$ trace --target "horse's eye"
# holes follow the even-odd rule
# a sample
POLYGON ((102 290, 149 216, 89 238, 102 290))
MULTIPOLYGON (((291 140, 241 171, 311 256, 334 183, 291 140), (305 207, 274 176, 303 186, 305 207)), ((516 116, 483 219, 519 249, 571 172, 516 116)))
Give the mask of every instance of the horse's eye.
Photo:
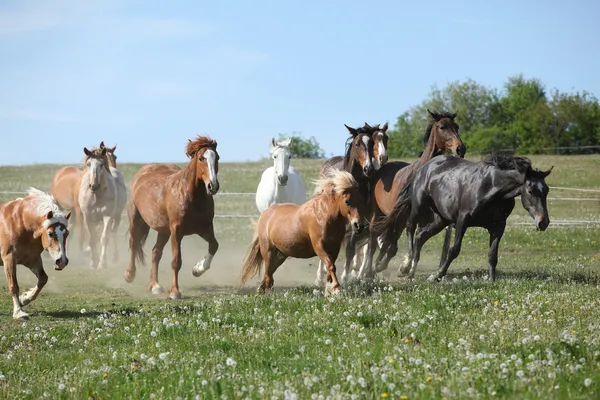
POLYGON ((274 155, 274 159, 277 159, 277 155, 274 155))
POLYGON ((346 206, 350 206, 350 201, 348 200, 345 201, 346 206))
POLYGON ((48 235, 50 238, 54 238, 56 235, 54 231, 50 231, 49 230, 48 235))
POLYGON ((206 157, 203 156, 199 157, 200 162, 201 161, 204 161, 206 159, 204 158, 206 157))

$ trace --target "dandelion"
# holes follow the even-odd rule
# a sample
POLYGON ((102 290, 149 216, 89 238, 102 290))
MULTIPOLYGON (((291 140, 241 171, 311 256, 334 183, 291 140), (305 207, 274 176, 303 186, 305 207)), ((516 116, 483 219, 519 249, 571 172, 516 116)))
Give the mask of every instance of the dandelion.
POLYGON ((237 364, 237 362, 231 358, 227 358, 226 361, 226 365, 230 366, 231 367, 235 367, 237 364))
POLYGON ((587 387, 591 386, 592 382, 592 379, 588 378, 587 377, 584 381, 584 386, 587 387))
POLYGON ((66 384, 60 383, 58 386, 58 390, 60 391, 64 390, 66 386, 64 385, 66 384))
POLYGON ((381 397, 386 398, 388 397, 388 393, 386 392, 385 392, 381 394, 381 397))
POLYGON ((432 377, 431 376, 427 376, 426 378, 426 382, 430 382, 432 379, 432 377))
POLYGON ((157 333, 155 331, 151 331, 150 334, 152 337, 156 337, 157 333))
POLYGON ((86 313, 86 309, 84 308, 83 307, 80 311, 81 314, 85 314, 86 313))
POLYGON ((166 356, 170 353, 166 352, 168 353, 160 353, 159 355, 159 359, 164 360, 168 357, 166 356))

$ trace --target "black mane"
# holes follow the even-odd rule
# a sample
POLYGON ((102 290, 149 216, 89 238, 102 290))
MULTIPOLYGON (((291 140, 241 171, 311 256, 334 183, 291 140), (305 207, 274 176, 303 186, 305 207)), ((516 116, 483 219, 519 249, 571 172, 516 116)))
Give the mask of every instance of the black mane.
POLYGON ((531 162, 529 158, 509 155, 490 155, 483 160, 486 164, 494 166, 502 170, 515 170, 521 173, 525 173, 531 170, 531 162))
POLYGON ((429 140, 431 133, 432 128, 434 124, 444 118, 448 118, 454 122, 454 120, 457 115, 456 113, 444 112, 431 111, 428 109, 429 114, 432 118, 430 120, 425 133, 423 140, 425 146, 429 140))

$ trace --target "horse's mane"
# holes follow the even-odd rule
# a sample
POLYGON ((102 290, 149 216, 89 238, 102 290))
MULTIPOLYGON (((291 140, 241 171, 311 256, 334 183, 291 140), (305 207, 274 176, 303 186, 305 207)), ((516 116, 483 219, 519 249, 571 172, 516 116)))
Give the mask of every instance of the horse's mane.
POLYGON ((431 118, 428 124, 423 140, 424 144, 427 144, 434 124, 444 118, 451 119, 453 122, 457 115, 456 113, 444 112, 430 111, 428 110, 430 114, 431 118))
POLYGON ((33 187, 29 187, 27 191, 35 210, 38 217, 45 217, 51 210, 53 214, 53 218, 49 220, 45 220, 43 224, 45 228, 57 223, 60 223, 68 227, 68 222, 65 215, 65 211, 61 209, 55 201, 53 196, 48 194, 33 187))
POLYGON ((336 169, 330 169, 324 177, 313 181, 316 186, 313 195, 314 196, 324 193, 329 193, 329 189, 333 189, 335 192, 342 193, 346 192, 359 185, 349 172, 336 169))
POLYGON ((504 170, 515 170, 522 174, 528 172, 531 168, 531 162, 529 158, 509 155, 489 155, 482 161, 485 163, 493 166, 499 169, 504 170))
POLYGON ((207 136, 202 136, 198 135, 194 141, 188 140, 186 147, 186 154, 189 158, 193 157, 196 153, 202 149, 207 147, 216 150, 217 145, 217 141, 212 139, 207 136))

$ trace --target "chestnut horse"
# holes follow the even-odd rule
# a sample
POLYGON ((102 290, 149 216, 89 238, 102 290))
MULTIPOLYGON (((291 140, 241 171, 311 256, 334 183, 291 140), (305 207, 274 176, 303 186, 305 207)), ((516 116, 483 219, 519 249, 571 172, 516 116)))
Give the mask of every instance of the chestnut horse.
POLYGON ((145 262, 143 247, 151 228, 157 232, 157 239, 152 252, 152 264, 149 287, 153 294, 162 294, 162 288, 158 281, 158 267, 165 244, 171 239, 172 259, 172 281, 168 299, 180 299, 178 276, 182 264, 181 249, 182 237, 197 234, 209 243, 208 254, 192 268, 192 275, 199 277, 209 269, 213 258, 219 246, 214 234, 213 220, 214 216, 214 201, 213 196, 219 191, 217 142, 207 137, 199 136, 193 141, 189 141, 186 148, 186 155, 191 159, 183 170, 175 164, 151 164, 143 166, 134 176, 131 187, 131 193, 127 208, 129 221, 129 236, 130 262, 125 274, 126 282, 132 282, 135 278, 136 268, 135 261, 145 262))
MULTIPOLYGON (((350 173, 357 182, 360 192, 368 205, 371 197, 372 187, 371 179, 375 170, 374 159, 374 144, 372 136, 375 128, 379 130, 378 125, 374 128, 369 125, 365 122, 364 126, 355 129, 344 124, 351 136, 346 140, 346 148, 344 156, 336 156, 329 159, 325 162, 320 173, 320 177, 326 177, 328 173, 331 169, 344 170, 350 173)), ((348 264, 354 255, 355 237, 352 230, 348 226, 347 230, 346 247, 346 264, 348 264)), ((320 260, 317 272, 317 278, 315 284, 319 285, 323 283, 325 279, 325 264, 320 260)), ((377 135, 382 141, 384 137, 377 135)), ((345 275, 343 275, 341 280, 345 280, 345 275)), ((385 142, 387 142, 387 135, 385 135, 385 142)), ((384 159, 387 161, 387 152, 384 159)), ((366 214, 364 218, 370 218, 366 214)), ((387 131, 387 123, 385 127, 387 131)))
POLYGON ((13 319, 28 319, 29 315, 22 310, 24 306, 35 300, 47 282, 48 277, 44 270, 41 254, 46 249, 54 262, 54 269, 60 271, 68 264, 66 242, 69 232, 67 228, 71 212, 63 212, 51 196, 34 188, 28 188, 28 197, 14 200, 0 205, 0 250, 6 276, 7 284, 13 300, 13 319), (17 263, 28 267, 37 278, 37 283, 35 287, 20 295, 17 279, 17 263))
POLYGON ((117 197, 114 211, 113 222, 110 231, 113 236, 113 262, 118 262, 118 246, 116 238, 118 233, 118 229, 120 225, 122 215, 126 206, 127 198, 127 190, 122 173, 118 170, 116 161, 117 159, 115 152, 117 146, 115 145, 111 148, 105 147, 103 140, 100 144, 100 148, 106 148, 106 154, 109 165, 110 172, 115 182, 117 191, 117 197))
POLYGON ((327 293, 331 290, 338 293, 340 285, 336 276, 335 262, 338 256, 345 234, 347 221, 357 233, 362 229, 366 206, 356 181, 349 172, 332 169, 327 173, 327 177, 317 180, 314 196, 302 205, 289 203, 273 204, 261 214, 256 225, 253 241, 244 259, 240 287, 249 279, 258 273, 264 260, 265 268, 264 278, 258 289, 260 294, 267 290, 271 291, 274 283, 273 275, 277 268, 289 257, 306 259, 318 256, 327 266, 327 293))
POLYGON ((81 214, 78 203, 79 187, 83 170, 74 166, 66 166, 59 169, 54 176, 50 186, 50 192, 58 205, 64 210, 68 210, 74 212, 74 218, 70 220, 71 225, 70 227, 72 234, 74 225, 80 229, 75 232, 78 238, 80 250, 83 250, 83 245, 85 238, 84 233, 81 229, 81 214))
MULTIPOLYGON (((108 160, 106 155, 107 151, 106 147, 88 149, 84 147, 85 158, 84 163, 86 167, 82 174, 79 189, 78 202, 82 217, 81 221, 87 238, 90 254, 90 268, 106 268, 106 254, 108 246, 109 236, 113 223, 117 201, 117 186, 110 172, 108 160), (99 242, 101 248, 99 255, 97 247, 99 242)), ((78 227, 82 225, 78 221, 78 227)))
MULTIPOLYGON (((431 119, 427 127, 424 137, 425 148, 418 160, 413 163, 396 162, 388 163, 380 169, 377 175, 374 187, 374 209, 371 224, 377 219, 390 213, 401 192, 417 171, 428 161, 439 154, 448 153, 463 158, 466 152, 466 147, 459 135, 459 127, 455 120, 457 113, 444 113, 434 112, 427 109, 431 119)), ((380 252, 373 271, 372 261, 376 248, 374 244, 377 234, 370 231, 366 244, 367 248, 357 276, 359 279, 366 278, 373 278, 375 273, 385 270, 389 262, 397 252, 397 244, 404 227, 404 223, 395 225, 386 231, 377 239, 380 246, 380 252)), ((399 220, 405 221, 409 215, 400 215, 399 220)), ((452 228, 448 227, 448 231, 452 228)))

